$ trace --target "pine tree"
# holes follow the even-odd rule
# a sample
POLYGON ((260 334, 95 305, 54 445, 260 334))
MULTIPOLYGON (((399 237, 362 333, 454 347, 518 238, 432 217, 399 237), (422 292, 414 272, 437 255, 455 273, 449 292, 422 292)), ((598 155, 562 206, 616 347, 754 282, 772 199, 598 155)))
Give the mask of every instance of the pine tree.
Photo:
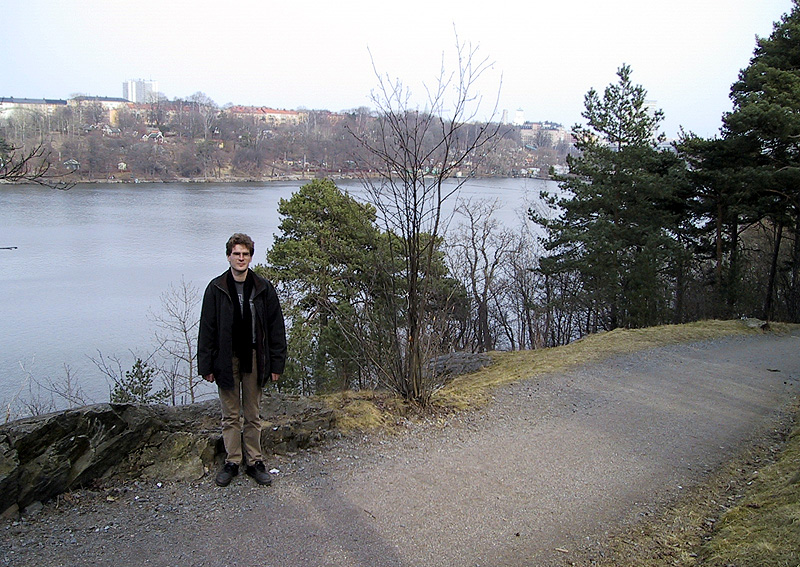
POLYGON ((370 251, 377 247, 379 234, 375 224, 375 208, 360 202, 343 192, 330 179, 317 179, 305 185, 288 200, 279 201, 279 212, 283 217, 279 226, 281 232, 267 256, 269 264, 268 275, 276 284, 284 297, 284 305, 289 321, 290 358, 285 377, 299 389, 307 393, 350 386, 349 380, 356 372, 360 355, 350 339, 353 334, 351 327, 356 324, 354 306, 359 303, 358 295, 364 291, 368 273, 372 272, 370 251))
POLYGON ((110 398, 111 403, 131 403, 142 404, 165 403, 169 398, 169 392, 166 388, 153 392, 155 369, 149 366, 148 362, 137 357, 132 368, 124 373, 124 377, 115 381, 110 398))
POLYGON ((607 87, 602 96, 592 88, 585 97, 585 109, 582 115, 587 121, 587 126, 577 125, 572 130, 579 156, 568 158, 569 175, 558 177, 562 195, 543 195, 557 216, 551 220, 531 212, 532 219, 544 225, 547 231, 545 246, 551 255, 541 260, 541 270, 549 277, 566 273, 579 274, 580 289, 572 308, 584 310, 583 318, 588 322, 585 331, 652 325, 668 320, 674 296, 674 261, 677 256, 676 228, 679 224, 673 189, 683 167, 673 152, 658 148, 664 137, 656 132, 663 117, 661 111, 651 111, 647 103, 645 88, 632 84, 630 67, 624 64, 617 72, 618 82, 607 87))
POLYGON ((727 140, 735 140, 751 174, 742 190, 748 204, 748 213, 751 218, 764 220, 772 227, 774 235, 770 265, 770 274, 764 299, 763 316, 770 319, 774 309, 773 302, 780 276, 784 280, 783 291, 786 314, 791 321, 800 323, 800 1, 795 0, 793 9, 774 25, 773 31, 769 38, 759 38, 750 64, 740 72, 738 80, 730 89, 734 109, 723 118, 723 137, 727 140), (788 236, 789 244, 785 253, 782 248, 784 235, 788 236))

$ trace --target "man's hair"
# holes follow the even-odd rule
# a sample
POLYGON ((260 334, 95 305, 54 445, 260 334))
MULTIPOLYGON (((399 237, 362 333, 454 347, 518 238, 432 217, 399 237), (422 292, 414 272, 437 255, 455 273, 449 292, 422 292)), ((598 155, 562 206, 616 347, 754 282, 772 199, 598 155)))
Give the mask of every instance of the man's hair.
POLYGON ((254 254, 254 242, 248 235, 241 233, 234 233, 228 240, 226 244, 226 256, 230 256, 233 250, 234 246, 238 245, 242 245, 247 247, 252 257, 254 254))

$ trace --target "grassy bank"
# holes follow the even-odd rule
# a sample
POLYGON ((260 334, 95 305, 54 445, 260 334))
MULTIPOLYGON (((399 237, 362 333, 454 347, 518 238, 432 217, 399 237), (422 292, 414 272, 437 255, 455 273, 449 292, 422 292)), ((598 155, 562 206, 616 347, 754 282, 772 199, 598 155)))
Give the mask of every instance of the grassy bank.
MULTIPOLYGON (((593 363, 614 356, 674 344, 697 341, 738 334, 752 334, 764 332, 757 321, 734 320, 730 321, 704 321, 680 325, 670 325, 641 329, 617 329, 613 331, 587 336, 582 339, 561 347, 524 351, 492 353, 494 364, 477 373, 456 378, 433 397, 434 406, 457 409, 471 407, 483 402, 492 388, 522 379, 527 379, 546 373, 562 371, 577 365, 593 363)), ((789 326, 772 324, 772 332, 785 332, 789 326)))
POLYGON ((702 545, 699 555, 705 565, 733 565, 771 567, 795 567, 800 564, 800 429, 795 418, 795 423, 785 443, 773 461, 759 471, 746 489, 740 502, 722 516, 710 539, 702 545))

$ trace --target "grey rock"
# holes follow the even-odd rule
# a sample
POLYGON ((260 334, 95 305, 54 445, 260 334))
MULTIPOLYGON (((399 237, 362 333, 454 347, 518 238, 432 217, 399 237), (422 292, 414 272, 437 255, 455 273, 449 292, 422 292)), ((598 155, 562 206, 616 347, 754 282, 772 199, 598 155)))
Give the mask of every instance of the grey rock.
MULTIPOLYGON (((196 480, 214 468, 223 455, 218 400, 185 406, 101 404, 19 420, 0 426, 0 517, 13 517, 36 502, 44 502, 64 492, 109 477, 139 478, 165 480, 196 480)), ((309 447, 320 442, 334 426, 334 412, 323 405, 298 396, 286 396, 273 393, 264 396, 261 415, 265 417, 262 444, 265 453, 286 453, 309 447)))
POLYGON ((432 362, 435 373, 446 378, 450 378, 461 375, 476 372, 482 368, 491 364, 492 360, 490 355, 486 353, 476 353, 458 352, 444 355, 434 358, 432 362))
POLYGON ((23 514, 27 516, 31 516, 36 515, 42 511, 43 507, 42 502, 37 500, 28 505, 24 510, 23 514))

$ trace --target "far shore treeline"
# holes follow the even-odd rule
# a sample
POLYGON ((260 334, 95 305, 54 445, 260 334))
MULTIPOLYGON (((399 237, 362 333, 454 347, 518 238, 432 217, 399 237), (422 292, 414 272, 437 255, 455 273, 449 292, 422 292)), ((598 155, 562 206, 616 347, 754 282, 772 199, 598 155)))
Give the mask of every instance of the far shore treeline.
MULTIPOLYGON (((276 283, 287 317, 291 356, 282 388, 305 394, 350 389, 389 388, 407 400, 426 405, 445 379, 436 362, 448 353, 532 349, 562 345, 593 332, 700 320, 748 317, 800 324, 800 9, 797 5, 776 24, 771 37, 759 39, 752 59, 731 87, 732 110, 722 117, 721 135, 707 140, 688 133, 669 145, 659 131, 663 114, 648 107, 645 88, 635 83, 631 67, 621 64, 614 84, 585 94, 584 123, 572 127, 572 146, 554 143, 546 136, 524 145, 518 128, 475 121, 473 83, 482 70, 476 53, 462 46, 454 99, 443 73, 425 112, 409 106, 402 83, 382 83, 372 96, 377 108, 333 116, 311 112, 308 122, 265 129, 238 122, 207 100, 195 107, 205 115, 162 124, 160 117, 121 117, 121 131, 146 128, 156 120, 161 139, 145 141, 105 136, 95 130, 56 132, 41 125, 22 130, 5 117, 0 128, 5 176, 22 161, 69 155, 81 164, 76 179, 136 174, 146 178, 251 176, 259 178, 288 174, 295 165, 317 177, 279 205, 280 231, 259 270, 276 283), (443 218, 443 203, 455 196, 460 178, 527 173, 552 174, 560 186, 559 194, 543 194, 544 203, 517 226, 500 226, 492 202, 476 201, 456 205, 454 219, 443 218), (364 203, 341 191, 330 177, 348 173, 362 176, 368 198, 364 203), (550 169, 566 162, 565 172, 550 169)), ((194 388, 193 345, 187 340, 185 349, 169 354, 182 367, 171 387, 194 388)), ((138 373, 157 389, 157 374, 139 364, 138 373)), ((192 339, 193 317, 186 316, 184 339, 192 339)), ((45 183, 60 163, 33 180, 45 183)))
MULTIPOLYGON (((152 102, 138 104, 95 97, 78 97, 54 106, 46 101, 16 101, 6 98, 0 108, 0 138, 23 154, 37 149, 39 154, 48 156, 50 175, 63 177, 70 182, 93 181, 198 181, 263 180, 305 177, 351 177, 366 173, 369 165, 358 162, 356 134, 375 130, 378 126, 377 113, 365 107, 335 113, 324 110, 278 111, 259 107, 219 106, 202 92, 186 98, 169 101, 156 95, 152 102)), ((561 168, 571 147, 569 132, 560 124, 546 123, 504 124, 492 152, 464 169, 464 173, 502 177, 529 176, 548 177, 551 167, 561 168)))

